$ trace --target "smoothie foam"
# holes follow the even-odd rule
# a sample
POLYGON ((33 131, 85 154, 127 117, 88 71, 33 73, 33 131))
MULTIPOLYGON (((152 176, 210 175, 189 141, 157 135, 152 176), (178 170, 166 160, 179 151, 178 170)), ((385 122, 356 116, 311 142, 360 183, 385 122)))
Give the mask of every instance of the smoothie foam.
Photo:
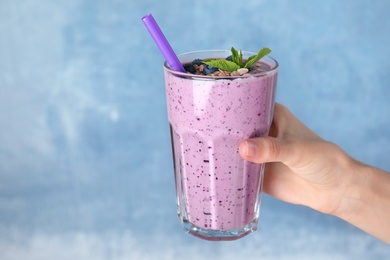
POLYGON ((179 76, 165 68, 166 92, 168 117, 171 128, 179 216, 182 222, 188 222, 198 228, 206 230, 230 230, 239 229, 251 223, 257 223, 260 203, 259 199, 262 181, 263 165, 252 163, 242 160, 238 152, 238 147, 240 142, 250 137, 267 136, 272 120, 277 74, 277 69, 270 68, 268 72, 247 77, 239 77, 232 79, 201 79, 179 76))

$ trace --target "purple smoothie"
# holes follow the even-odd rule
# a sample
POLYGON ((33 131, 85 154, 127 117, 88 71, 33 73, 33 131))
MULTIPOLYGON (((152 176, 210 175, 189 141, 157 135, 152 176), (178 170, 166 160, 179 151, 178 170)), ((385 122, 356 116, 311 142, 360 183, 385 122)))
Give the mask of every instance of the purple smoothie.
POLYGON ((268 67, 268 72, 245 77, 238 77, 226 79, 214 79, 181 73, 177 73, 165 68, 166 93, 168 113, 168 117, 171 128, 178 210, 179 217, 188 231, 193 234, 209 240, 229 240, 241 237, 252 231, 256 230, 258 222, 263 171, 263 165, 252 163, 242 160, 238 152, 238 147, 240 142, 250 137, 267 136, 272 121, 277 75, 277 62, 267 57, 262 60, 263 66, 268 67))

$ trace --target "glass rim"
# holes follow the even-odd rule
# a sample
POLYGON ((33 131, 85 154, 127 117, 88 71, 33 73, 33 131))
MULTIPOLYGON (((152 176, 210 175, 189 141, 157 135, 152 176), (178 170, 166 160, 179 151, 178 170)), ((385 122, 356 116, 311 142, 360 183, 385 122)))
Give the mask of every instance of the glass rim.
MULTIPOLYGON (((164 68, 170 73, 176 76, 179 76, 184 78, 193 79, 215 80, 230 79, 243 79, 253 77, 262 77, 273 72, 278 70, 279 64, 276 59, 268 55, 267 55, 260 60, 269 65, 275 65, 268 71, 261 72, 254 74, 249 75, 251 76, 221 76, 199 75, 189 73, 177 71, 170 68, 167 61, 164 61, 164 68), (263 59, 268 59, 275 64, 270 64, 263 59)), ((231 53, 231 50, 200 50, 196 51, 185 52, 177 55, 181 63, 182 62, 181 57, 188 55, 192 55, 198 53, 203 53, 201 54, 209 53, 213 53, 222 52, 231 53)), ((242 51, 243 55, 248 57, 252 55, 258 54, 253 52, 247 51, 242 51)))

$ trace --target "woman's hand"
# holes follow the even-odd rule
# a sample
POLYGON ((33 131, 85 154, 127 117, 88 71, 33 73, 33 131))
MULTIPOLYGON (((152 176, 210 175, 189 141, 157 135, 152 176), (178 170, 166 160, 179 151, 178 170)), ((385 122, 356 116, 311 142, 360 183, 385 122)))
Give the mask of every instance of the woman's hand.
POLYGON ((390 243, 390 175, 378 169, 363 164, 353 159, 335 144, 325 141, 303 124, 284 106, 276 103, 273 123, 268 137, 255 138, 246 140, 241 143, 239 148, 240 154, 246 160, 258 163, 266 163, 263 188, 265 192, 274 197, 287 202, 308 206, 323 213, 335 215, 390 243), (377 205, 368 199, 378 200, 377 205))

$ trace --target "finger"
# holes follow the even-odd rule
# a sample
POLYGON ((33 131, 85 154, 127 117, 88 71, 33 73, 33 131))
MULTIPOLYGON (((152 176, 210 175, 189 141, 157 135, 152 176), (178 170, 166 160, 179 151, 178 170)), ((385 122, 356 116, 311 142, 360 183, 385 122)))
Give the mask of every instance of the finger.
POLYGON ((285 165, 281 163, 267 163, 265 166, 264 178, 263 187, 263 191, 271 196, 281 200, 286 201, 290 203, 299 204, 303 195, 301 194, 305 192, 305 184, 302 179, 298 177, 285 165))
POLYGON ((275 137, 282 136, 286 133, 285 132, 291 128, 291 124, 295 122, 290 119, 294 117, 293 116, 288 108, 280 104, 276 103, 274 108, 273 119, 270 129, 269 134, 269 136, 275 137))
POLYGON ((304 124, 300 120, 294 116, 288 108, 280 104, 276 103, 274 111, 274 115, 271 127, 270 126, 269 136, 281 138, 285 136, 293 135, 293 136, 301 138, 308 141, 311 140, 321 140, 321 138, 304 124))
POLYGON ((249 161, 257 163, 278 162, 286 162, 289 157, 293 154, 293 147, 287 143, 284 143, 279 139, 271 137, 264 137, 258 138, 248 139, 242 142, 239 147, 239 152, 242 158, 249 161))

